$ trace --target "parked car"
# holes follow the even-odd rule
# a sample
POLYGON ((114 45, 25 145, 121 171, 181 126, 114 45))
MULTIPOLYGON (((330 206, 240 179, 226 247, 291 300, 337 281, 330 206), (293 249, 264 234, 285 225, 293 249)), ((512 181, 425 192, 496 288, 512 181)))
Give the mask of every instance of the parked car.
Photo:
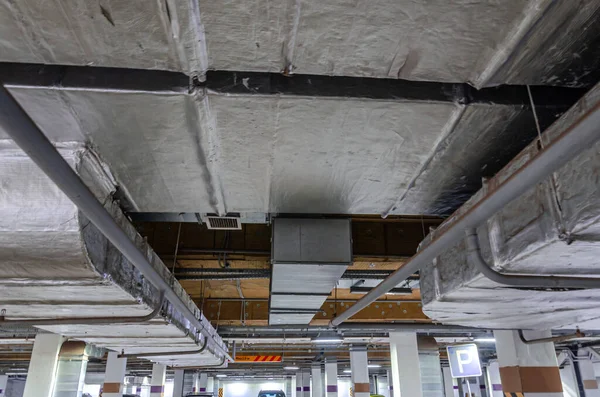
POLYGON ((258 397, 286 397, 284 392, 281 390, 261 390, 258 395, 258 397))

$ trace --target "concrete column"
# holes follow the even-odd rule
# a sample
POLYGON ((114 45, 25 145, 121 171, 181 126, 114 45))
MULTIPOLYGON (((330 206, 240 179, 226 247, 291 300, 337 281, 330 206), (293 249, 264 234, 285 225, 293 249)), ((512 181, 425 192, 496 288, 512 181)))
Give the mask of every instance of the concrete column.
POLYGON ((55 382, 55 378, 58 361, 58 354, 64 341, 62 336, 54 334, 38 334, 35 338, 26 382, 23 397, 48 397, 52 396, 55 382))
POLYGON ((393 381, 392 372, 389 368, 387 371, 388 387, 389 393, 389 397, 394 397, 393 388, 393 381))
POLYGON ((126 369, 127 358, 118 358, 118 352, 109 352, 106 367, 104 383, 102 389, 103 397, 121 397, 123 393, 123 385, 126 369))
POLYGON ((445 397, 458 397, 458 386, 456 380, 451 376, 451 372, 449 367, 442 367, 442 371, 444 383, 444 387, 445 397))
POLYGON ((311 366, 312 384, 312 397, 324 397, 322 385, 322 376, 321 367, 320 363, 316 363, 311 366))
POLYGON ((579 349, 577 354, 578 358, 577 365, 578 363, 582 383, 585 395, 585 397, 600 397, 600 391, 595 375, 593 362, 589 356, 587 349, 579 349))
POLYGON ((303 396, 305 397, 309 397, 311 396, 310 391, 311 391, 310 384, 310 372, 303 372, 302 375, 302 388, 303 396))
POLYGON ((184 376, 184 370, 180 369, 178 369, 174 371, 174 380, 173 393, 173 397, 181 397, 183 396, 184 376))
POLYGON ((366 346, 352 346, 350 352, 350 356, 352 385, 354 393, 354 397, 370 397, 370 388, 368 368, 368 358, 366 346))
POLYGON ((56 397, 78 397, 82 395, 88 360, 85 349, 87 345, 83 342, 77 341, 69 341, 63 343, 60 350, 57 367, 55 386, 53 396, 56 397))
MULTIPOLYGON (((505 393, 522 393, 526 397, 563 397, 563 391, 558 364, 553 343, 526 344, 522 342, 517 331, 500 330, 494 332, 503 391, 505 393)), ((524 331, 524 337, 528 340, 551 337, 551 331, 524 331)))
POLYGON ((0 397, 4 397, 6 393, 7 384, 8 380, 8 376, 6 375, 0 375, 0 397))
POLYGON ((206 391, 212 393, 214 393, 214 377, 207 377, 207 382, 206 391))
POLYGON ((199 391, 199 387, 200 375, 198 372, 194 372, 193 375, 193 383, 192 392, 197 392, 199 391))
POLYGON ((208 375, 205 373, 200 373, 198 379, 198 392, 205 392, 207 391, 208 381, 208 375))
POLYGON ((489 391, 490 397, 504 397, 503 393, 499 369, 499 365, 497 360, 490 360, 489 364, 487 368, 487 374, 489 387, 489 391))
POLYGON ((164 387, 166 379, 166 365, 162 364, 154 364, 152 368, 152 374, 150 386, 150 397, 164 397, 164 387))
POLYGON ((326 393, 326 397, 338 397, 338 368, 337 361, 333 359, 326 359, 325 366, 325 371, 326 393))
POLYGON ((302 372, 297 372, 296 375, 296 397, 304 397, 303 390, 303 377, 302 372))
POLYGON ((286 397, 293 397, 292 392, 292 379, 294 379, 290 376, 286 376, 285 383, 285 391, 286 397))
POLYGON ((421 378, 416 333, 412 332, 393 332, 389 334, 390 344, 394 397, 423 397, 421 387, 421 378))

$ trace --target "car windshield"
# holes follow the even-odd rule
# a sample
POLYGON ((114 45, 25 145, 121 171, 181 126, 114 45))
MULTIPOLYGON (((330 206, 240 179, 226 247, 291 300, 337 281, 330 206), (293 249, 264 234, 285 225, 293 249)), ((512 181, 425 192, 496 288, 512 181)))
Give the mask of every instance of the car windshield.
POLYGON ((259 393, 259 397, 285 397, 285 394, 281 391, 262 391, 259 393))

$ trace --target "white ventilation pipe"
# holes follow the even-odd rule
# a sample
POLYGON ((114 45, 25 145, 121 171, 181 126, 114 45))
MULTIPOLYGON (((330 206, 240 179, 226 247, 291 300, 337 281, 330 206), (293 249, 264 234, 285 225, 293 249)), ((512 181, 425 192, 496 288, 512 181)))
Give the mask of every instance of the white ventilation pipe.
POLYGON ((600 104, 597 104, 581 116, 555 140, 542 149, 521 168, 507 179, 500 183, 495 188, 491 188, 484 198, 461 215, 451 216, 440 226, 442 230, 445 223, 449 224, 445 232, 435 236, 427 246, 416 254, 399 269, 393 273, 352 306, 331 321, 331 325, 335 327, 359 312, 370 304, 405 280, 447 250, 451 248, 464 237, 465 231, 477 227, 486 221, 510 202, 533 187, 539 182, 550 175, 585 150, 593 146, 600 138, 600 104))
MULTIPOLYGON (((43 133, 2 84, 0 87, 0 125, 4 130, 15 142, 21 148, 103 234, 140 272, 150 283, 160 291, 164 291, 164 298, 199 332, 205 327, 192 311, 180 298, 171 287, 154 268, 145 256, 128 237, 80 178, 73 170, 43 133)), ((216 349, 211 349, 215 355, 229 359, 228 353, 212 336, 216 349)))

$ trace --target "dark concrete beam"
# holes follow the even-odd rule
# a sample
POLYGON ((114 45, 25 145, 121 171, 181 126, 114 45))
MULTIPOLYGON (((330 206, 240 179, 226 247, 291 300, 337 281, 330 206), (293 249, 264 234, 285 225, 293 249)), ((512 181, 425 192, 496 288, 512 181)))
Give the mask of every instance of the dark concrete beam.
MULTIPOLYGON (((205 82, 199 82, 181 73, 168 71, 80 66, 30 64, 22 63, 0 63, 0 78, 6 87, 50 88, 72 90, 96 90, 158 93, 187 93, 198 88, 206 88, 209 92, 220 94, 306 96, 313 97, 337 97, 380 100, 423 102, 446 102, 464 104, 491 104, 530 107, 526 86, 502 86, 477 90, 465 83, 451 83, 337 76, 303 75, 286 76, 278 73, 223 71, 208 71, 205 82)), ((532 90, 536 103, 536 107, 564 109, 570 107, 585 93, 586 89, 545 86, 533 86, 532 90)))

